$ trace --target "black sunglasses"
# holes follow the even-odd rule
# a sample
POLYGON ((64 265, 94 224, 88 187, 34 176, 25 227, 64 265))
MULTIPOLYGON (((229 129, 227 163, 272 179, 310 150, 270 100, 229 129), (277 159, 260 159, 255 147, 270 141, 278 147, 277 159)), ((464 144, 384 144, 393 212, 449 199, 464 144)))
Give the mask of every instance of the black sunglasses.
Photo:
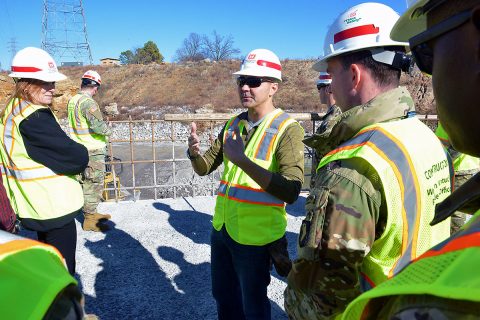
POLYGON ((242 87, 245 85, 249 86, 251 88, 256 88, 260 86, 263 82, 273 82, 273 80, 268 78, 254 77, 239 77, 236 79, 238 87, 242 87))
POLYGON ((329 86, 329 84, 324 84, 320 83, 315 86, 317 86, 317 90, 319 90, 319 91, 323 88, 325 88, 329 86))
POLYGON ((433 49, 427 44, 432 40, 438 37, 459 27, 465 23, 470 19, 472 14, 469 9, 451 17, 441 22, 419 34, 409 39, 410 47, 414 58, 417 65, 421 71, 430 75, 432 74, 433 64, 433 49))

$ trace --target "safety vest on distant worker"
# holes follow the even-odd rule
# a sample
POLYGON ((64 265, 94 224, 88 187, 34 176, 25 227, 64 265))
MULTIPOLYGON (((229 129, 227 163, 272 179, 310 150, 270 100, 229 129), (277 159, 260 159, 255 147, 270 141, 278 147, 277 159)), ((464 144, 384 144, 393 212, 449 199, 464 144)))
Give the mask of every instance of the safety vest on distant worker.
POLYGON ((354 158, 361 158, 367 161, 377 172, 382 184, 385 204, 388 214, 385 230, 381 236, 375 240, 370 251, 363 261, 360 277, 362 290, 366 291, 393 276, 411 261, 430 248, 448 237, 450 232, 450 219, 432 227, 428 224, 433 218, 435 205, 450 194, 453 170, 441 145, 431 130, 414 117, 401 120, 377 124, 364 128, 352 138, 327 154, 319 163, 318 169, 333 161, 354 158))
POLYGON ((402 295, 429 295, 454 300, 480 302, 480 277, 475 269, 480 265, 480 210, 461 230, 450 238, 426 252, 396 276, 378 287, 361 295, 349 305, 344 315, 344 320, 357 319, 363 319, 369 311, 367 305, 373 299, 382 297, 402 295))
POLYGON ((7 190, 7 194, 15 211, 20 218, 29 218, 37 220, 44 220, 56 218, 69 214, 83 207, 83 194, 81 186, 75 177, 57 174, 47 167, 29 157, 20 130, 20 123, 35 111, 49 108, 39 105, 35 105, 20 99, 12 99, 6 107, 0 126, 1 142, 0 154, 3 162, 2 173, 3 181, 7 190))
POLYGON ((76 280, 70 275, 63 262, 63 258, 56 248, 39 242, 0 231, 0 311, 2 319, 42 319, 59 293, 70 284, 77 284, 76 280))
MULTIPOLYGON (((220 182, 213 221, 213 226, 218 232, 224 224, 229 235, 238 243, 248 245, 264 245, 279 239, 284 235, 287 222, 284 202, 263 190, 258 184, 241 169, 231 162, 224 155, 224 172, 220 182)), ((276 173, 278 168, 274 155, 279 140, 287 127, 296 121, 280 109, 276 109, 267 115, 258 127, 249 141, 245 149, 245 155, 252 161, 263 168, 276 173)), ((232 135, 237 124, 241 133, 246 123, 237 116, 232 118, 227 122, 224 132, 224 142, 228 135, 232 135)))
MULTIPOLYGON (((458 152, 458 156, 454 159, 453 158, 453 163, 455 172, 470 171, 476 171, 480 170, 480 158, 475 157, 462 153, 458 152)), ((435 133, 442 143, 446 149, 453 148, 451 144, 448 136, 440 122, 439 122, 435 133)))
POLYGON ((101 149, 105 148, 107 141, 107 137, 96 133, 89 127, 88 122, 85 116, 81 112, 82 108, 82 104, 93 99, 88 95, 81 93, 79 93, 73 97, 69 100, 67 108, 68 112, 69 127, 70 133, 71 138, 75 141, 82 144, 89 150, 94 150, 101 149))

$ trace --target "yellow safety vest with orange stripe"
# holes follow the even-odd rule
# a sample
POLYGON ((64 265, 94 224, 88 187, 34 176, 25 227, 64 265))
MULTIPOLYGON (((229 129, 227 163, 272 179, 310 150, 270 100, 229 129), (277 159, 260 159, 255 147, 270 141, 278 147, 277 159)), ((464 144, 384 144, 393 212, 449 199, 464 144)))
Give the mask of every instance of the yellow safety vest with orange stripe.
MULTIPOLYGON (((285 232, 287 220, 284 202, 263 190, 258 184, 241 169, 231 162, 224 156, 224 170, 218 191, 213 222, 213 226, 218 232, 224 224, 229 235, 238 243, 248 245, 265 245, 282 237, 285 232)), ((278 168, 274 155, 279 139, 289 125, 297 122, 280 109, 276 109, 266 116, 254 133, 245 149, 245 155, 252 161, 263 168, 276 173, 278 168)), ((230 119, 225 126, 224 135, 224 142, 228 135, 232 135, 234 128, 238 126, 241 133, 246 123, 240 120, 239 115, 230 119)))
POLYGON ((385 230, 381 236, 375 240, 370 251, 362 262, 360 283, 363 291, 370 289, 395 274, 411 261, 434 245, 445 239, 449 236, 450 221, 445 221, 433 227, 429 225, 434 215, 434 206, 451 193, 451 177, 453 170, 440 143, 430 129, 414 117, 401 120, 377 124, 364 128, 352 138, 327 154, 320 162, 318 169, 335 160, 358 158, 364 159, 376 170, 382 183, 384 199, 388 214, 385 230))
POLYGON ((64 288, 71 284, 77 284, 76 280, 70 275, 64 264, 62 255, 54 247, 29 239, 24 238, 0 231, 0 311, 2 319, 42 319, 57 296, 64 288))
POLYGON ((74 176, 59 175, 47 167, 35 161, 28 156, 20 130, 20 123, 34 112, 47 107, 32 104, 26 101, 14 98, 6 107, 5 112, 0 124, 1 144, 0 153, 3 164, 2 172, 3 182, 7 190, 7 194, 14 209, 20 218, 29 218, 37 220, 44 220, 58 218, 78 210, 83 206, 83 194, 81 186, 74 176))
POLYGON ((67 108, 68 112, 69 126, 70 135, 73 140, 84 145, 88 150, 94 150, 101 149, 105 148, 107 141, 107 137, 96 133, 89 127, 87 119, 81 111, 82 109, 82 104, 93 99, 86 94, 79 93, 73 97, 69 100, 67 108))
POLYGON ((368 304, 372 299, 383 297, 402 295, 430 295, 453 300, 478 302, 480 308, 480 277, 476 271, 480 263, 480 210, 461 230, 445 241, 437 245, 430 250, 426 252, 397 275, 376 288, 361 295, 349 305, 342 319, 348 320, 355 319, 367 319, 369 311, 368 304))
MULTIPOLYGON (((454 170, 459 173, 463 171, 476 171, 480 170, 480 158, 475 157, 462 153, 458 152, 458 155, 453 161, 454 170)), ((442 143, 446 149, 453 148, 450 142, 448 135, 441 124, 439 122, 435 133, 442 143)))

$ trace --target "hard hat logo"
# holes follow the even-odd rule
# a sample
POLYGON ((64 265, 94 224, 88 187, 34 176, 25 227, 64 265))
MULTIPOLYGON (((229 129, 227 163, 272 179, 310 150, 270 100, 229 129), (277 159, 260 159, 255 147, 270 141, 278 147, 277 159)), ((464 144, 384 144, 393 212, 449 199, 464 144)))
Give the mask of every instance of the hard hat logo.
POLYGON ((358 10, 356 10, 352 12, 348 15, 348 18, 343 21, 347 24, 358 22, 363 18, 360 18, 356 17, 358 10))
POLYGON ((54 67, 55 69, 55 64, 51 61, 49 62, 48 63, 49 68, 53 69, 54 67))
POLYGON ((276 79, 282 82, 281 73, 281 66, 279 58, 271 51, 266 49, 255 49, 246 55, 246 57, 243 61, 239 71, 235 72, 234 75, 239 76, 267 77, 276 79))

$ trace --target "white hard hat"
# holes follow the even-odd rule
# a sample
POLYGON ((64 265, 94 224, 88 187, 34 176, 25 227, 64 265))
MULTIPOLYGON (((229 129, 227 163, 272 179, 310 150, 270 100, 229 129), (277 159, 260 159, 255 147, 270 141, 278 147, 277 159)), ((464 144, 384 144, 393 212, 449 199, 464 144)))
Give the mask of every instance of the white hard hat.
POLYGON ((82 77, 82 79, 85 79, 90 80, 96 82, 96 84, 100 86, 102 81, 100 76, 97 72, 92 70, 87 70, 82 77))
MULTIPOLYGON (((400 16, 392 9, 384 4, 376 3, 363 3, 349 9, 340 15, 329 28, 324 44, 324 55, 314 64, 313 69, 317 71, 325 71, 327 66, 326 62, 329 58, 351 52, 372 48, 377 48, 374 53, 379 53, 382 51, 380 47, 391 46, 402 46, 407 47, 409 43, 393 41, 390 37, 390 33, 393 26, 400 16)), ((393 59, 393 57, 372 57, 377 61, 389 64, 389 60, 393 59)))
MULTIPOLYGON (((412 37, 426 30, 427 26, 427 18, 424 9, 428 3, 433 1, 427 0, 407 0, 407 10, 398 20, 394 26, 391 32, 391 38, 400 41, 407 41, 412 37)), ((434 4, 441 4, 446 1, 438 1, 434 4)))
POLYGON ((255 49, 247 54, 241 65, 240 71, 234 73, 234 75, 240 76, 243 75, 247 76, 264 77, 268 77, 277 79, 282 82, 281 71, 282 67, 281 66, 279 58, 271 51, 266 49, 255 49))
POLYGON ((67 79, 67 77, 58 71, 57 65, 51 56, 45 51, 41 49, 33 47, 27 47, 17 52, 12 61, 10 77, 19 79, 23 78, 36 79, 46 82, 55 82, 67 79))
POLYGON ((317 82, 317 84, 324 84, 328 85, 332 82, 332 78, 330 74, 326 72, 320 72, 317 82))

